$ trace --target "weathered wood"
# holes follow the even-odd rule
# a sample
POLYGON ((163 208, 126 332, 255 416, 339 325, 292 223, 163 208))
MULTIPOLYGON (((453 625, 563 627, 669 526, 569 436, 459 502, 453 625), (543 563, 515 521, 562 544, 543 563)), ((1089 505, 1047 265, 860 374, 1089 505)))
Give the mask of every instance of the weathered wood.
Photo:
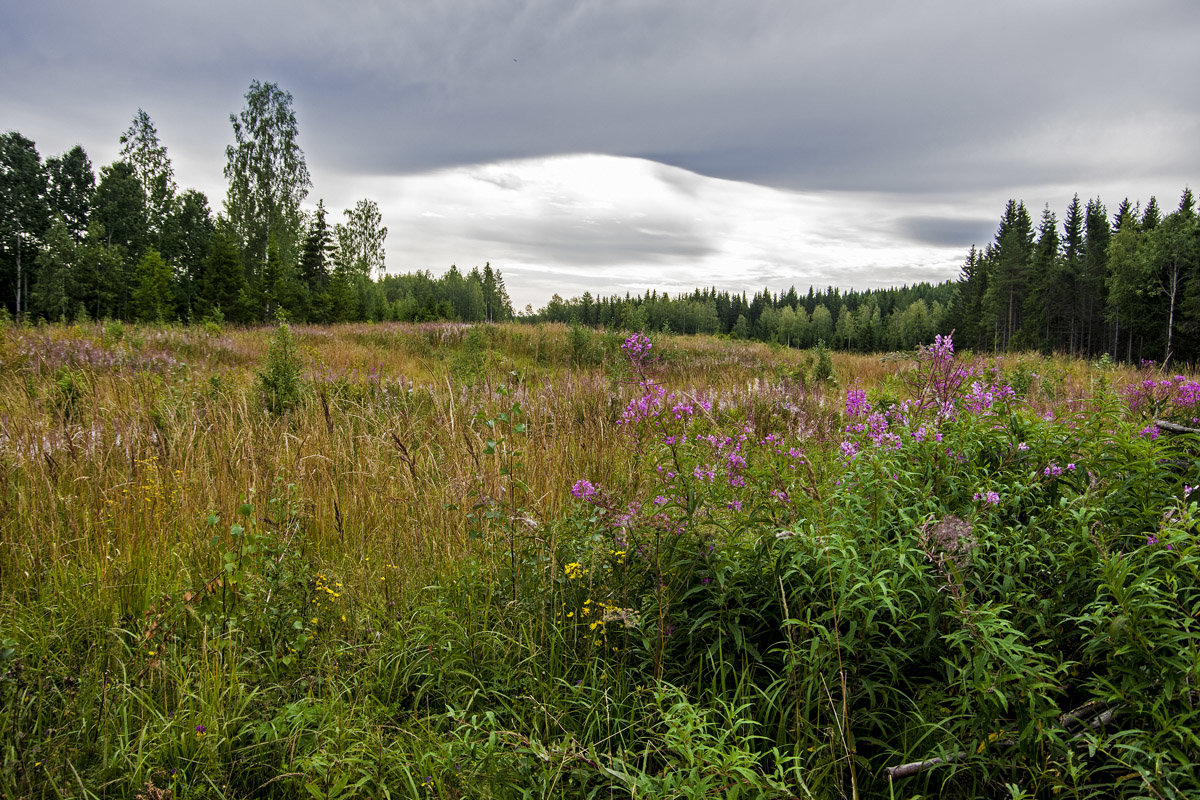
POLYGON ((1176 434, 1200 434, 1200 429, 1185 426, 1163 420, 1155 420, 1154 423, 1158 428, 1169 433, 1176 434))
MULTIPOLYGON (((1059 716, 1058 722, 1067 729, 1077 726, 1087 729, 1097 730, 1112 721, 1119 711, 1107 701, 1097 699, 1088 702, 1059 716)), ((884 772, 890 780, 912 776, 937 766, 962 761, 971 756, 969 751, 960 751, 940 757, 936 757, 885 768, 884 772)), ((1017 743, 1012 740, 989 741, 989 746, 1012 746, 1017 743)), ((1070 737, 1071 741, 1082 738, 1084 731, 1079 731, 1070 737)))

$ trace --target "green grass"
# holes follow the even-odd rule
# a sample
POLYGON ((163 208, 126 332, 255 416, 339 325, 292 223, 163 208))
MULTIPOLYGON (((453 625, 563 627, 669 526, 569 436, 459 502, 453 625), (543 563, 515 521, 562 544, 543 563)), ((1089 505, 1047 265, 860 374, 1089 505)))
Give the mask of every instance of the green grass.
POLYGON ((1200 457, 1189 437, 1147 439, 1145 411, 1128 411, 1121 388, 1145 377, 1122 368, 1023 355, 976 363, 971 379, 951 389, 930 357, 832 355, 833 381, 818 380, 815 354, 705 338, 657 337, 647 373, 624 357, 621 336, 558 326, 465 326, 444 324, 273 328, 7 327, 0 341, 0 796, 25 797, 566 797, 1184 797, 1195 788, 1198 553, 1186 484, 1200 484, 1200 457), (885 417, 898 445, 846 427, 845 390, 863 387, 874 411, 937 390, 961 409, 952 419, 925 408, 885 417), (1018 390, 982 412, 967 411, 974 381, 1018 390), (630 417, 626 407, 662 386, 664 413, 630 417), (890 782, 885 768, 940 757, 944 763, 890 782))

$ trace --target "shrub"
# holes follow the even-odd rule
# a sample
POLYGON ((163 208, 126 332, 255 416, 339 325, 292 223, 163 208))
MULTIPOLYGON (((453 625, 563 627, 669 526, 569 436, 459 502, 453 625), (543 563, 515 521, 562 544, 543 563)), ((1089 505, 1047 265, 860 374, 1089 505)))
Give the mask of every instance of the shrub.
POLYGON ((259 393, 267 409, 272 413, 279 414, 297 406, 303 397, 302 364, 293 336, 288 325, 281 321, 274 335, 271 339, 265 364, 257 373, 259 393))

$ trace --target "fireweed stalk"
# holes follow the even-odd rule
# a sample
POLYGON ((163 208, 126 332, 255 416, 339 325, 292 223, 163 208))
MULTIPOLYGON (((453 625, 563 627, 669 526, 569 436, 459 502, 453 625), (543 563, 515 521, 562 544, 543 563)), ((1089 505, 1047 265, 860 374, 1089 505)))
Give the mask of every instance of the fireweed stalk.
MULTIPOLYGON (((591 556, 592 562, 613 560, 612 554, 621 553, 621 562, 595 574, 624 575, 625 585, 601 590, 600 599, 615 606, 640 608, 644 619, 655 620, 651 649, 656 663, 660 665, 666 638, 680 620, 672 619, 672 605, 693 591, 718 592, 720 565, 765 532, 773 532, 803 516, 806 503, 819 497, 818 481, 810 462, 812 446, 826 447, 825 443, 797 441, 778 433, 758 434, 753 424, 735 414, 714 411, 712 399, 669 389, 657 381, 652 342, 643 334, 633 334, 621 346, 635 377, 637 391, 617 420, 641 464, 627 489, 595 485, 588 477, 581 477, 572 487, 573 496, 593 509, 592 517, 603 542, 591 556)), ((573 553, 566 561, 583 560, 586 554, 573 553)))

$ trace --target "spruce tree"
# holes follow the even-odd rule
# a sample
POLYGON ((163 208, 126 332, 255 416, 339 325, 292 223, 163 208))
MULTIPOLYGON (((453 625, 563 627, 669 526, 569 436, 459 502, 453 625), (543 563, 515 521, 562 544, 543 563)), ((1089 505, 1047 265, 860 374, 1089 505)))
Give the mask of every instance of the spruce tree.
POLYGON ((1011 199, 1007 205, 993 244, 989 266, 988 285, 983 301, 984 311, 996 336, 996 343, 1000 349, 1006 349, 1020 326, 1023 307, 1028 289, 1029 265, 1034 234, 1030 217, 1023 203, 1011 199))
POLYGON ((237 242, 230 231, 219 225, 211 238, 198 293, 200 313, 211 316, 217 315, 235 322, 248 322, 248 311, 244 308, 246 292, 245 275, 237 242))
POLYGON ((161 322, 173 318, 173 291, 171 270, 158 251, 153 248, 148 248, 138 263, 134 272, 130 301, 131 315, 134 320, 145 322, 161 322))

